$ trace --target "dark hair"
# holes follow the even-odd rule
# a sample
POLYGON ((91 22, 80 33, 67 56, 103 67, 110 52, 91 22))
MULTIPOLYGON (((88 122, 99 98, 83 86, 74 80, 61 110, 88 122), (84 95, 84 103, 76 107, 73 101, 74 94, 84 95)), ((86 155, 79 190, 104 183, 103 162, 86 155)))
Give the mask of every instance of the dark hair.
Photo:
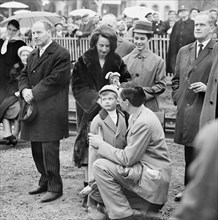
POLYGON ((131 104, 135 107, 139 107, 140 106, 144 103, 146 96, 142 87, 137 85, 136 83, 130 82, 126 82, 121 84, 120 88, 122 88, 120 95, 123 101, 124 100, 128 99, 131 104))
POLYGON ((190 11, 190 13, 195 10, 196 12, 197 10, 199 14, 200 12, 200 10, 196 8, 192 8, 190 11))
POLYGON ((175 10, 169 10, 168 15, 172 13, 173 13, 177 14, 175 10))
POLYGON ((111 28, 106 25, 101 25, 101 26, 93 30, 92 35, 91 33, 90 44, 90 48, 95 51, 97 43, 99 39, 99 36, 101 36, 108 39, 110 44, 110 53, 113 53, 115 50, 117 46, 117 36, 115 31, 111 28))
POLYGON ((20 25, 18 21, 14 19, 12 20, 10 20, 7 25, 7 26, 12 25, 18 30, 20 29, 20 25))

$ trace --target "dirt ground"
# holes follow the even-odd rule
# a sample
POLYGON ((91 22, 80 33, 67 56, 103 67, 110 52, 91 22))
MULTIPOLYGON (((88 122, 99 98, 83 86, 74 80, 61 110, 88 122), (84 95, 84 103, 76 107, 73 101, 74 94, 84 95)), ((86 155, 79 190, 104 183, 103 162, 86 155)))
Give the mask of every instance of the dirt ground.
MULTIPOLYGON (((72 136, 60 142, 61 144, 60 156, 61 166, 61 174, 63 179, 64 193, 62 197, 55 201, 44 204, 40 203, 40 199, 42 195, 29 195, 28 192, 29 191, 37 186, 39 175, 35 167, 31 154, 30 146, 28 142, 20 141, 16 147, 12 147, 0 145, 0 220, 87 220, 87 213, 81 208, 82 199, 78 194, 83 187, 84 172, 83 169, 79 169, 73 165, 72 160, 73 144, 76 137, 72 136)), ((174 202, 174 198, 177 193, 183 189, 184 160, 183 157, 183 147, 173 144, 172 139, 168 139, 167 142, 172 162, 172 175, 168 201, 157 216, 161 219, 166 220, 171 216, 178 203, 174 202)), ((169 88, 161 98, 162 108, 170 115, 175 115, 175 109, 169 96, 169 88)), ((73 103, 71 98, 70 105, 73 109, 73 103)), ((141 220, 149 219, 144 217, 141 220)))
MULTIPOLYGON (((61 142, 60 161, 61 159, 61 174, 63 179, 64 189, 64 193, 62 197, 55 201, 44 204, 40 203, 40 199, 42 195, 29 195, 27 192, 37 186, 39 175, 35 167, 31 154, 29 143, 25 142, 20 142, 16 147, 2 146, 0 148, 0 178, 1 176, 0 185, 0 219, 3 220, 83 220, 87 219, 87 213, 81 208, 82 199, 78 194, 83 185, 83 169, 75 168, 72 162, 72 148, 75 137, 69 137, 61 142)), ((172 140, 167 140, 173 167, 172 178, 169 193, 169 199, 158 216, 165 220, 171 216, 172 212, 179 203, 174 202, 174 197, 182 188, 184 168, 183 159, 182 148, 181 146, 173 145, 172 140)))

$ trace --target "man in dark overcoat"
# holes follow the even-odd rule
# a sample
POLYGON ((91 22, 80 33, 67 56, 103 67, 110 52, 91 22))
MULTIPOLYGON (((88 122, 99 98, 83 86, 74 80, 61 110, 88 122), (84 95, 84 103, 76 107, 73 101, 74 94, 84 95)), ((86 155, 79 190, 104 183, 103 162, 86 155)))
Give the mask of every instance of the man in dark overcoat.
POLYGON ((212 39, 212 35, 214 28, 214 20, 208 13, 199 13, 195 19, 195 28, 194 33, 196 40, 195 42, 181 48, 179 51, 176 62, 175 74, 172 80, 172 95, 174 103, 177 107, 176 127, 174 137, 174 143, 185 145, 185 185, 187 185, 189 181, 187 170, 190 164, 193 160, 194 152, 193 142, 196 135, 199 130, 199 123, 202 106, 207 88, 207 84, 211 67, 212 67, 213 58, 212 53, 213 47, 215 43, 212 39))
POLYGON ((174 24, 171 35, 170 36, 169 48, 168 51, 166 69, 167 73, 174 73, 175 69, 175 65, 176 59, 177 54, 180 48, 195 41, 194 32, 194 21, 189 18, 189 13, 188 9, 184 8, 180 9, 182 17, 181 19, 174 24))
POLYGON ((62 195, 63 189, 62 180, 60 174, 59 148, 61 139, 68 137, 69 133, 68 126, 68 95, 70 75, 70 56, 69 52, 51 39, 51 25, 43 21, 37 21, 32 28, 32 33, 33 39, 38 47, 30 55, 28 59, 26 68, 23 70, 19 80, 19 90, 24 101, 28 103, 32 103, 34 108, 37 109, 36 115, 31 122, 22 121, 21 134, 21 139, 31 141, 32 155, 37 169, 41 176, 39 182, 39 187, 34 190, 29 192, 29 194, 36 194, 44 192, 48 192, 41 198, 41 202, 48 202, 56 199, 62 195))

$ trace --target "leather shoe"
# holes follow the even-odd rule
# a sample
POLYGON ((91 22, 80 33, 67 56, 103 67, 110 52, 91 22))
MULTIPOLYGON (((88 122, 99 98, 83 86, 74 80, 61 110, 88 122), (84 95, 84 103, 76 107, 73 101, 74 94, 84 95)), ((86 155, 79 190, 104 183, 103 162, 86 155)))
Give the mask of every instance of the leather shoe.
POLYGON ((62 196, 63 193, 61 192, 56 193, 58 192, 47 192, 41 199, 40 201, 43 203, 53 201, 62 196))
POLYGON ((29 192, 30 195, 39 194, 47 191, 47 186, 39 186, 38 188, 33 190, 29 192))
POLYGON ((175 201, 178 202, 182 200, 183 194, 181 191, 180 193, 178 193, 175 197, 175 201))

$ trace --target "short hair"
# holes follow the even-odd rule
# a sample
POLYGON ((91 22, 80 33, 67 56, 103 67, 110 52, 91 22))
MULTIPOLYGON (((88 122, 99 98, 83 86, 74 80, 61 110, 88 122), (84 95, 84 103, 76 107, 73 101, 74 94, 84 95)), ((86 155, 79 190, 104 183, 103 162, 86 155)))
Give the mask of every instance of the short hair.
POLYGON ((112 91, 104 91, 100 93, 99 96, 100 97, 105 96, 111 93, 112 93, 115 98, 117 99, 118 97, 117 93, 116 93, 112 91))
POLYGON ((190 11, 190 13, 195 10, 199 12, 197 13, 200 13, 200 10, 196 8, 192 8, 190 11))
POLYGON ((14 19, 13 19, 9 21, 7 25, 7 28, 9 25, 13 25, 18 31, 20 29, 20 25, 18 21, 14 19))
POLYGON ((34 24, 38 23, 42 23, 47 31, 50 30, 52 30, 52 27, 50 23, 46 21, 42 20, 38 20, 40 21, 36 21, 34 24))
POLYGON ((203 15, 207 15, 209 19, 208 20, 209 25, 211 26, 215 26, 215 22, 216 22, 212 15, 210 13, 206 12, 201 12, 195 17, 203 15))
POLYGON ((172 13, 173 13, 177 14, 175 10, 169 10, 168 15, 172 13))
POLYGON ((144 91, 143 88, 135 83, 131 82, 127 82, 125 83, 121 83, 120 89, 121 87, 122 89, 120 93, 120 96, 122 100, 124 100, 128 99, 131 104, 135 107, 138 107, 142 105, 145 101, 146 96, 144 91))
POLYGON ((61 25, 63 28, 63 24, 59 22, 55 24, 55 28, 57 25, 61 25))
POLYGON ((110 52, 108 53, 113 53, 117 47, 117 36, 115 30, 111 28, 106 25, 102 25, 95 29, 94 29, 91 35, 90 42, 90 48, 95 51, 97 43, 99 39, 99 36, 101 36, 108 39, 110 44, 110 52))

